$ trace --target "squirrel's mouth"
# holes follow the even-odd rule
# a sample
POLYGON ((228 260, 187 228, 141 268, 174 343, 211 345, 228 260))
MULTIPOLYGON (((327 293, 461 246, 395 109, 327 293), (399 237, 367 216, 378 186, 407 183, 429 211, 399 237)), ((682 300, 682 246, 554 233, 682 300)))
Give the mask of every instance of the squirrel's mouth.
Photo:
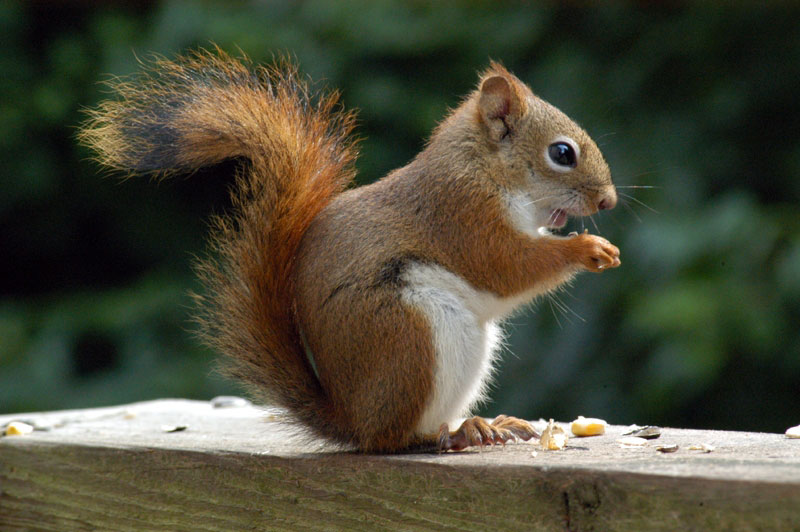
POLYGON ((550 213, 546 226, 553 229, 559 229, 565 226, 568 220, 569 214, 563 209, 553 209, 550 213))

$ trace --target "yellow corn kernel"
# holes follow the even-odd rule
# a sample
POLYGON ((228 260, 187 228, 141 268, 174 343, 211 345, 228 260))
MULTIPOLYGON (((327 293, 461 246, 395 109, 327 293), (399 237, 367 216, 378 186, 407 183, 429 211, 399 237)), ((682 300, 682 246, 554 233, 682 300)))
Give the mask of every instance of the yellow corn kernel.
POLYGON ((607 423, 604 420, 596 418, 587 418, 580 416, 570 424, 570 428, 572 433, 576 436, 581 437, 585 437, 601 435, 605 433, 607 423))
POLYGON ((20 436, 29 434, 34 431, 34 427, 26 423, 15 421, 8 423, 5 432, 7 436, 20 436))

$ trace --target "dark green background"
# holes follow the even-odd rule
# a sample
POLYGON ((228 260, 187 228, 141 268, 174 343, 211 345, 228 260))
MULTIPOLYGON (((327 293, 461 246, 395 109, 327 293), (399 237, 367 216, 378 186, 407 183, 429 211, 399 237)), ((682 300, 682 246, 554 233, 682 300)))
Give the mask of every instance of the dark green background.
POLYGON ((346 107, 361 109, 358 134, 365 138, 359 163, 361 182, 368 182, 409 161, 439 119, 476 84, 476 73, 494 59, 502 61, 538 93, 583 124, 605 152, 618 185, 656 188, 621 188, 624 204, 595 218, 601 233, 622 248, 623 266, 599 276, 584 274, 570 288, 509 320, 509 349, 499 367, 491 402, 481 412, 568 419, 578 415, 599 416, 611 422, 777 431, 800 422, 800 210, 800 10, 787 7, 706 7, 677 3, 657 9, 617 3, 610 7, 583 9, 546 4, 478 2, 364 2, 116 2, 99 9, 80 2, 3 2, 0 6, 1 58, 0 145, 3 153, 0 210, 0 412, 92 406, 169 396, 204 398, 238 389, 213 373, 213 355, 192 337, 190 289, 198 289, 191 271, 192 256, 203 253, 208 214, 226 210, 229 166, 162 183, 106 177, 73 140, 83 107, 95 105, 105 94, 98 80, 136 70, 136 57, 153 52, 168 54, 213 42, 234 53, 239 48, 260 62, 285 51, 295 55, 303 70, 328 86, 341 88, 346 107))

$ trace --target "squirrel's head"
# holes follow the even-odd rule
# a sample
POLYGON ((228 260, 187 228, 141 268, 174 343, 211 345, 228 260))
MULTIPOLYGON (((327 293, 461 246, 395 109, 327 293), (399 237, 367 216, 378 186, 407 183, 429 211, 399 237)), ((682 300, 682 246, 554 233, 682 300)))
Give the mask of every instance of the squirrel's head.
POLYGON ((618 200, 608 166, 596 144, 583 129, 556 108, 538 97, 523 83, 499 64, 493 63, 481 78, 480 85, 472 99, 478 116, 473 118, 480 130, 480 144, 492 154, 504 173, 503 185, 510 193, 524 196, 530 222, 547 227, 562 227, 570 216, 588 216, 600 210, 613 208, 618 200))

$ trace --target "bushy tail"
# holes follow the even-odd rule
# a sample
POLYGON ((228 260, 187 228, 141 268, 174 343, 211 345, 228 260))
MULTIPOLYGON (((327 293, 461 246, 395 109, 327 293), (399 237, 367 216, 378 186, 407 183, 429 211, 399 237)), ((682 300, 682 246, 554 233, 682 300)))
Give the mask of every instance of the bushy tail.
POLYGON ((131 173, 150 173, 161 176, 190 171, 236 156, 247 160, 233 190, 234 214, 213 219, 212 256, 198 266, 207 291, 197 297, 201 310, 198 320, 204 340, 229 358, 231 374, 246 382, 260 397, 289 409, 298 419, 323 436, 339 440, 344 438, 327 419, 330 406, 306 356, 293 311, 294 292, 292 264, 303 235, 318 212, 354 178, 355 147, 349 136, 354 124, 354 115, 340 111, 337 95, 315 96, 288 61, 274 68, 253 67, 246 59, 236 60, 217 49, 214 53, 200 51, 173 61, 157 59, 136 76, 108 83, 117 97, 88 112, 90 116, 79 134, 80 140, 94 149, 101 164, 131 173))

